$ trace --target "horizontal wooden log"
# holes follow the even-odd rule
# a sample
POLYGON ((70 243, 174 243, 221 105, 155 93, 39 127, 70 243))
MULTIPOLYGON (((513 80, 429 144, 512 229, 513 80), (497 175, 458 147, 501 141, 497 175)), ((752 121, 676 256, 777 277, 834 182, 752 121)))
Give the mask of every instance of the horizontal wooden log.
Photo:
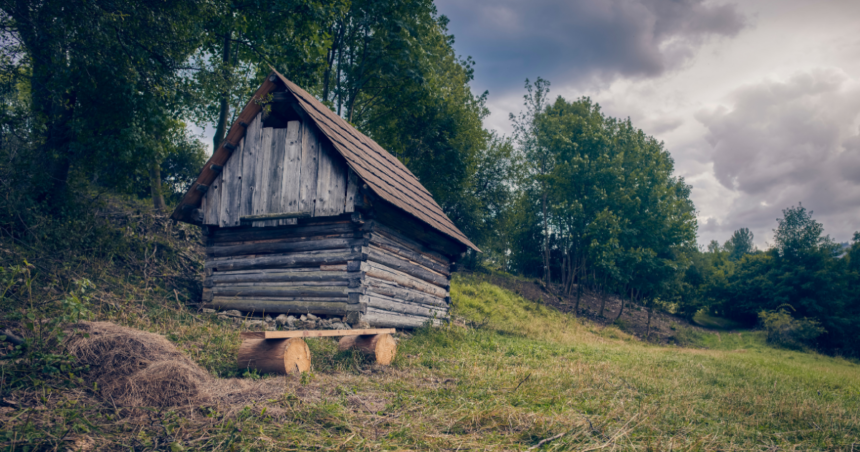
POLYGON ((400 301, 387 297, 372 295, 361 295, 362 302, 366 303, 368 308, 374 308, 397 313, 406 314, 430 318, 444 319, 448 319, 447 309, 435 308, 435 309, 415 304, 400 301))
POLYGON ((445 298, 436 297, 423 292, 412 289, 400 287, 388 284, 378 284, 383 281, 371 277, 367 277, 364 282, 368 294, 376 294, 406 302, 438 307, 448 309, 448 304, 445 298))
POLYGON ((366 254, 368 261, 377 263, 436 285, 442 287, 446 287, 451 283, 448 277, 434 272, 416 263, 402 259, 369 247, 362 247, 362 253, 366 254))
POLYGON ((304 301, 307 299, 269 298, 253 297, 249 298, 239 297, 214 297, 211 303, 205 303, 204 307, 227 310, 234 309, 246 312, 278 314, 302 314, 306 313, 341 316, 354 311, 362 310, 362 305, 348 305, 342 298, 320 299, 312 301, 304 301))
POLYGON ((425 292, 432 295, 443 298, 448 296, 448 292, 446 288, 442 288, 401 272, 389 268, 383 265, 372 262, 361 262, 361 271, 367 275, 397 284, 401 286, 410 288, 425 292))
POLYGON ((269 238, 254 240, 249 240, 222 242, 207 245, 207 251, 230 246, 269 243, 279 243, 298 242, 313 241, 333 239, 358 239, 365 238, 369 239, 369 233, 363 233, 359 231, 354 232, 319 234, 269 238))
POLYGON ((325 265, 344 264, 351 260, 360 260, 364 257, 360 253, 346 252, 334 252, 321 254, 308 252, 310 253, 300 253, 252 258, 207 261, 204 268, 211 268, 218 271, 226 271, 250 269, 277 268, 304 267, 325 265))
POLYGON ((277 213, 254 215, 248 215, 240 217, 240 221, 243 223, 280 219, 293 219, 304 218, 312 216, 312 212, 286 212, 282 213, 277 213))
POLYGON ((355 276, 350 277, 350 275, 344 271, 324 271, 302 272, 289 272, 274 270, 255 270, 251 272, 235 273, 216 273, 206 280, 212 282, 212 284, 222 284, 260 282, 316 282, 339 281, 349 281, 350 278, 355 279, 355 276))
POLYGON ((347 264, 341 264, 337 265, 321 265, 320 268, 321 271, 341 271, 346 272, 348 267, 347 264))
POLYGON ((284 226, 276 228, 263 229, 250 227, 228 228, 219 229, 209 236, 209 240, 214 244, 229 242, 252 240, 259 240, 303 236, 347 233, 356 231, 357 229, 354 225, 348 222, 334 222, 336 223, 306 225, 284 226))
POLYGON ((450 269, 450 265, 442 264, 437 261, 417 252, 398 246, 384 240, 380 240, 380 234, 371 234, 370 245, 370 249, 377 249, 381 252, 390 254, 403 259, 409 260, 447 277, 451 274, 450 269))
POLYGON ((370 327, 365 329, 324 330, 306 330, 284 331, 246 332, 241 332, 239 336, 243 339, 273 339, 296 338, 333 337, 341 336, 362 335, 393 334, 397 331, 393 328, 375 329, 370 327))
POLYGON ((431 249, 419 242, 407 237, 388 226, 375 221, 371 221, 368 227, 363 227, 362 230, 367 230, 374 234, 379 242, 387 243, 410 250, 417 253, 424 255, 442 265, 450 266, 451 262, 450 257, 431 249))
POLYGON ((209 281, 203 287, 218 287, 222 288, 227 287, 233 287, 237 288, 242 287, 272 288, 270 289, 279 288, 316 287, 337 287, 348 288, 351 282, 347 280, 336 280, 332 281, 279 281, 257 282, 235 282, 223 284, 219 284, 209 281))
POLYGON ((355 246, 365 246, 368 242, 364 239, 356 239, 341 238, 337 239, 314 240, 300 241, 254 243, 229 246, 209 247, 207 250, 207 255, 215 257, 221 257, 245 255, 258 254, 270 254, 294 252, 316 251, 338 249, 348 249, 355 246))
POLYGON ((425 326, 429 323, 435 326, 442 325, 444 321, 437 319, 430 319, 430 318, 398 313, 368 307, 366 312, 360 317, 370 325, 376 327, 414 328, 425 326))
POLYGON ((245 286, 229 285, 227 286, 216 286, 211 289, 215 297, 275 297, 279 298, 283 297, 290 298, 348 298, 348 287, 326 286, 308 286, 286 287, 258 286, 245 286))

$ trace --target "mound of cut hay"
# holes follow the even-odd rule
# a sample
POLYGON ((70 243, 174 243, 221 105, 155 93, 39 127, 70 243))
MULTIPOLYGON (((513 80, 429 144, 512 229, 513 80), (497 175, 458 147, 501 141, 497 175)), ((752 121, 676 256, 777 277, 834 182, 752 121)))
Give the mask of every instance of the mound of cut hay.
POLYGON ((79 362, 90 366, 93 379, 98 385, 102 396, 118 405, 132 407, 148 406, 153 407, 200 405, 210 402, 212 398, 210 394, 215 380, 207 372, 185 356, 168 340, 159 335, 119 326, 109 322, 82 322, 72 326, 79 331, 69 336, 66 346, 79 362))

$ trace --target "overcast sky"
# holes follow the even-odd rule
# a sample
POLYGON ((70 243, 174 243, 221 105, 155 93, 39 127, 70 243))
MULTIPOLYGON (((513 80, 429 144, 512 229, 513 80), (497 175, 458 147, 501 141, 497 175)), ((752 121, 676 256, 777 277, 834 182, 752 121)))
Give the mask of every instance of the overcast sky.
POLYGON ((521 111, 524 79, 541 77, 551 81, 551 94, 571 99, 590 95, 610 116, 630 117, 635 125, 664 142, 676 161, 676 173, 693 186, 692 196, 698 211, 700 245, 716 239, 723 243, 736 228, 747 227, 754 231, 758 247, 772 241, 772 233, 782 209, 801 202, 837 241, 849 241, 854 231, 860 230, 860 1, 747 0, 740 2, 685 0, 580 0, 576 1, 436 0, 439 12, 448 16, 457 52, 477 60, 473 90, 478 93, 488 90, 491 113, 485 125, 506 134, 510 133, 509 113, 521 111))

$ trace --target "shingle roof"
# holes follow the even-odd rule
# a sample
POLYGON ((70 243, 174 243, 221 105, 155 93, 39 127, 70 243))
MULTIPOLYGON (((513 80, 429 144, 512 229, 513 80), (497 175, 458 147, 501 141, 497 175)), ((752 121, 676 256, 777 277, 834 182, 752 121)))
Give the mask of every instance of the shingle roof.
POLYGON ((288 90, 299 100, 300 107, 311 117, 315 124, 329 139, 337 150, 346 160, 351 169, 380 197, 421 220, 428 225, 463 244, 474 249, 480 251, 451 221, 445 214, 429 192, 403 164, 374 141, 357 130, 311 95, 275 71, 288 90))
MULTIPOLYGON (((376 195, 420 220, 437 231, 473 249, 480 251, 449 219, 427 190, 403 164, 374 141, 357 130, 311 95, 276 71, 272 71, 297 99, 299 105, 344 158, 349 166, 367 185, 376 195)), ((196 185, 208 185, 217 175, 209 169, 211 164, 223 165, 230 156, 223 144, 212 156, 174 213, 173 218, 179 220, 187 219, 188 209, 183 210, 184 205, 197 206, 200 202, 200 193, 195 190, 196 185)), ((246 124, 260 109, 259 104, 252 99, 247 105, 231 128, 227 142, 238 141, 241 137, 231 140, 243 120, 246 124)), ((266 81, 257 92, 255 98, 263 99, 274 86, 268 76, 266 81)))

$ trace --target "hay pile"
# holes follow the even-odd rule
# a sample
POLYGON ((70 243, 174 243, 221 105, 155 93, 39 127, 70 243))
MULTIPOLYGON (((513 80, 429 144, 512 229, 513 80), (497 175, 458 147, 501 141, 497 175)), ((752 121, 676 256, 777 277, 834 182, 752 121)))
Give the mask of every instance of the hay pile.
POLYGON ((109 322, 82 322, 72 326, 78 332, 69 336, 66 343, 71 354, 78 358, 79 362, 91 366, 91 376, 97 384, 102 396, 119 406, 135 407, 200 406, 211 402, 213 390, 219 383, 206 371, 178 351, 175 346, 162 336, 130 328, 122 327, 109 322))

